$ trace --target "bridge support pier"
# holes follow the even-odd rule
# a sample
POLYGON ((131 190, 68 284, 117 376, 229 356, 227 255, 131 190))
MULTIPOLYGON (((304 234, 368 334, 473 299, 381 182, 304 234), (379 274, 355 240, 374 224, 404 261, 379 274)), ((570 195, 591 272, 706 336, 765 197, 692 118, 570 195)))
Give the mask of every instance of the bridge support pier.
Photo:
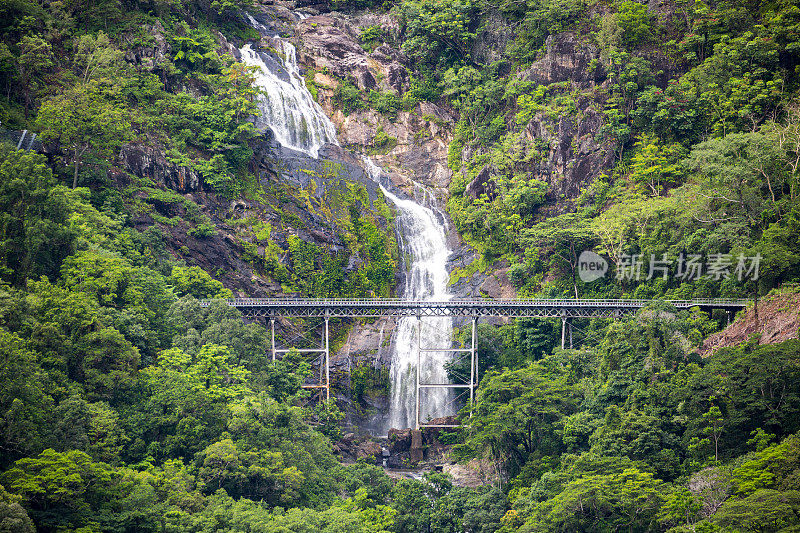
MULTIPOLYGON (((318 383, 312 384, 304 384, 301 388, 310 389, 315 389, 320 391, 324 388, 326 401, 330 401, 330 333, 329 324, 330 318, 327 312, 324 318, 324 329, 322 335, 321 343, 319 348, 309 348, 297 349, 298 352, 303 353, 319 354, 320 360, 319 374, 318 383)), ((277 354, 286 354, 296 348, 276 348, 275 322, 275 318, 270 318, 271 340, 271 357, 274 362, 277 358, 277 354)))
POLYGON ((470 368, 470 412, 469 417, 472 418, 472 407, 474 400, 474 389, 477 382, 477 336, 477 317, 472 317, 471 353, 470 354, 471 359, 470 368))
POLYGON ((325 379, 326 401, 330 401, 330 356, 329 333, 329 318, 327 315, 325 318, 324 344, 325 364, 325 379))
POLYGON ((421 402, 420 391, 420 377, 421 355, 422 350, 421 347, 421 321, 418 315, 417 320, 417 362, 415 372, 416 376, 415 381, 416 385, 415 404, 415 429, 420 430, 420 406, 421 402))
POLYGON ((469 389, 470 410, 469 417, 472 418, 472 406, 478 381, 477 324, 479 316, 471 316, 471 340, 469 348, 435 347, 422 349, 421 319, 418 315, 417 320, 417 362, 415 372, 416 389, 415 396, 415 430, 427 427, 452 428, 460 427, 456 424, 421 424, 421 390, 438 388, 453 389, 469 389), (470 370, 469 383, 422 383, 420 378, 421 358, 422 352, 448 352, 469 354, 470 360, 470 370))
POLYGON ((567 331, 569 338, 569 348, 572 349, 573 347, 573 334, 571 320, 562 315, 561 345, 562 350, 566 348, 566 343, 567 331))
POLYGON ((276 355, 275 334, 275 319, 271 317, 270 321, 271 329, 271 353, 273 363, 276 359, 276 355))

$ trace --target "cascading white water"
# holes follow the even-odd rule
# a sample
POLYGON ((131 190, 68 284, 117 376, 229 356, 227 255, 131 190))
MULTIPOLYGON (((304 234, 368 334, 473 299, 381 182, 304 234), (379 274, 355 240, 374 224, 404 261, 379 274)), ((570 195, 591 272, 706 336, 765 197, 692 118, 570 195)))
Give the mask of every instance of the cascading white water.
MULTIPOLYGON (((261 129, 267 127, 271 128, 277 141, 283 146, 303 152, 316 158, 319 150, 325 143, 337 144, 335 127, 314 99, 306 87, 297 65, 295 47, 289 42, 276 38, 275 42, 280 46, 283 57, 280 64, 267 54, 258 52, 249 43, 240 49, 242 61, 247 65, 258 67, 255 73, 255 83, 265 93, 259 96, 259 109, 262 115, 256 118, 256 126, 261 129)), ((251 23, 259 30, 266 29, 250 17, 251 23)))
MULTIPOLYGON (((281 145, 303 152, 316 158, 320 147, 326 143, 337 144, 336 129, 307 89, 297 66, 295 48, 291 43, 273 36, 284 56, 280 64, 267 54, 256 52, 249 43, 240 50, 243 63, 257 67, 256 83, 265 93, 258 104, 261 114, 256 123, 259 128, 270 127, 281 145)), ((397 231, 401 251, 408 260, 404 297, 408 299, 447 300, 449 276, 446 266, 450 251, 447 245, 446 229, 432 210, 413 201, 398 197, 381 184, 381 171, 370 158, 364 156, 364 165, 371 178, 378 184, 383 192, 398 208, 397 231)), ((417 319, 404 317, 398 324, 393 351, 390 375, 392 384, 389 419, 386 429, 414 427, 415 419, 415 390, 417 347, 417 319)), ((420 321, 423 348, 450 347, 452 342, 452 318, 426 318, 420 321)), ((421 396, 420 422, 453 413, 450 390, 439 388, 426 390, 421 396)), ((419 378, 425 383, 444 383, 448 380, 444 367, 450 352, 422 352, 419 378)), ((270 30, 248 15, 248 21, 263 35, 268 35, 270 30)), ((422 187, 425 204, 429 192, 422 187)))
MULTIPOLYGON (((401 199, 384 187, 381 181, 381 170, 370 158, 364 157, 365 166, 373 180, 377 182, 385 196, 397 206, 399 212, 396 221, 402 254, 411 261, 406 270, 406 282, 403 297, 407 299, 444 301, 451 297, 448 291, 449 275, 446 266, 451 252, 448 247, 445 229, 433 211, 411 200, 401 199)), ((418 339, 421 339, 421 347, 426 349, 449 348, 452 342, 452 319, 448 317, 416 319, 410 316, 399 320, 396 333, 390 374, 391 382, 391 391, 389 419, 385 429, 414 427, 416 420, 415 389, 418 339)), ((420 424, 432 418, 453 414, 450 390, 443 388, 421 390, 420 424)), ((421 352, 420 371, 420 382, 425 383, 448 383, 445 367, 450 352, 421 352)))

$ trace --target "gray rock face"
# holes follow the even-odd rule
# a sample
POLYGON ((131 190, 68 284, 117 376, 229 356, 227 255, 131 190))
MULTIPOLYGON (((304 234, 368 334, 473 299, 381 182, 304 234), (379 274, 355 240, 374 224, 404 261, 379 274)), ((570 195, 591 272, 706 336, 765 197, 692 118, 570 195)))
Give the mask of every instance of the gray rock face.
POLYGON ((135 65, 141 66, 144 70, 153 71, 158 69, 172 53, 171 47, 164 36, 165 30, 160 21, 156 20, 154 24, 145 27, 145 31, 153 37, 155 43, 151 46, 143 46, 133 48, 125 52, 125 60, 135 65))
POLYGON ((357 36, 351 33, 352 29, 340 18, 329 15, 319 15, 303 20, 297 27, 303 45, 300 59, 307 64, 311 64, 318 70, 325 70, 341 78, 354 78, 360 89, 372 89, 377 87, 377 82, 368 67, 366 53, 357 42, 357 36))
POLYGON ((354 79, 358 87, 363 90, 375 89, 394 92, 398 95, 408 89, 410 82, 408 71, 409 60, 403 53, 387 45, 381 45, 370 54, 365 51, 358 42, 358 26, 339 13, 309 17, 297 25, 297 30, 302 45, 299 49, 299 58, 303 63, 321 71, 326 71, 338 77, 354 79))
POLYGON ((485 194, 489 195, 491 197, 495 197, 495 186, 491 179, 491 169, 487 164, 467 186, 465 190, 465 195, 467 195, 474 199, 476 199, 485 194))
POLYGON ((485 16, 483 23, 479 29, 472 48, 472 54, 476 62, 484 64, 490 64, 495 61, 501 60, 505 58, 505 50, 508 45, 516 36, 515 29, 515 25, 504 17, 499 11, 491 10, 485 16))
POLYGON ((148 178, 158 183, 162 183, 169 188, 181 192, 188 192, 197 191, 202 189, 201 179, 195 171, 187 167, 176 165, 167 160, 163 152, 151 146, 132 144, 123 146, 120 155, 120 162, 127 171, 141 178, 148 178))
POLYGON ((546 52, 545 56, 519 75, 521 78, 542 85, 565 81, 571 81, 582 85, 602 82, 605 78, 605 71, 599 61, 599 52, 594 46, 580 42, 575 34, 570 31, 555 35, 550 35, 546 41, 546 52), (598 60, 593 65, 592 60, 598 60))
MULTIPOLYGON (((524 136, 528 146, 545 144, 546 148, 542 160, 530 165, 528 169, 532 174, 548 183, 548 199, 557 211, 567 209, 569 201, 578 197, 584 187, 612 166, 614 159, 614 147, 609 140, 603 140, 599 134, 604 122, 601 104, 583 93, 576 101, 577 113, 554 118, 543 112, 537 113, 525 127, 524 136)), ((605 72, 599 60, 599 53, 596 48, 580 41, 572 31, 547 37, 545 56, 519 75, 521 79, 544 85, 569 81, 574 88, 592 89, 605 81, 605 72)))
POLYGON ((614 156, 613 146, 607 141, 601 144, 597 139, 597 134, 604 122, 602 113, 596 110, 592 102, 580 102, 579 106, 582 112, 579 117, 563 116, 555 123, 542 113, 538 113, 527 125, 525 132, 528 141, 532 143, 539 138, 548 142, 549 148, 545 161, 532 170, 549 184, 548 197, 554 201, 577 198, 584 187, 613 164, 614 156))
POLYGON ((372 159, 385 170, 394 186, 404 191, 410 196, 416 195, 412 181, 424 185, 438 198, 444 202, 452 175, 447 165, 447 151, 450 139, 450 130, 455 118, 446 110, 429 102, 421 102, 411 111, 400 111, 393 120, 371 109, 345 115, 339 110, 332 110, 332 118, 339 131, 339 141, 344 145, 357 147, 364 151, 372 151, 372 159), (396 140, 396 145, 385 151, 374 150, 375 140, 378 130, 396 140))
POLYGON ((357 446, 355 453, 356 460, 366 459, 364 460, 377 461, 382 455, 382 450, 380 445, 373 441, 366 441, 357 446))
POLYGON ((410 85, 410 79, 407 66, 408 62, 407 58, 403 53, 384 44, 375 49, 368 57, 382 66, 385 74, 385 83, 388 84, 388 88, 397 94, 402 94, 410 85))

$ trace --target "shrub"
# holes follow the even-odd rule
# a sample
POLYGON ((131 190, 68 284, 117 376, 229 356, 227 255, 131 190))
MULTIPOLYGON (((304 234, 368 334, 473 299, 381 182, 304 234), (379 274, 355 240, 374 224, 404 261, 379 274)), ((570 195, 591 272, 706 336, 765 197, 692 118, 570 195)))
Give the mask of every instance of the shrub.
POLYGON ((334 104, 342 110, 347 115, 355 111, 366 108, 366 105, 362 99, 362 95, 358 88, 352 84, 349 80, 342 80, 334 91, 333 98, 334 104))

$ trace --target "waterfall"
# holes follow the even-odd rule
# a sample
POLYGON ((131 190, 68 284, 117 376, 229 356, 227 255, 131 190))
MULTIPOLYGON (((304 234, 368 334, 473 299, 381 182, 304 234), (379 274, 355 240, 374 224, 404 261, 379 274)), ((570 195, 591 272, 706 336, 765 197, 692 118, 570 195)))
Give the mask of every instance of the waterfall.
MULTIPOLYGON (((263 93, 259 97, 258 106, 262 116, 256 117, 256 126, 260 129, 271 128, 277 141, 283 146, 302 152, 316 158, 319 150, 325 143, 337 144, 335 127, 309 92, 301 75, 297 64, 295 47, 287 41, 280 39, 276 36, 273 40, 283 57, 280 63, 274 60, 270 55, 254 49, 249 42, 240 49, 242 62, 250 66, 258 67, 255 73, 255 83, 263 93)), ((251 25, 263 33, 269 30, 248 15, 251 25)))
MULTIPOLYGON (((380 180, 382 171, 370 158, 364 157, 365 166, 373 180, 377 182, 385 196, 396 205, 399 213, 396 222, 401 252, 410 262, 406 269, 406 278, 404 298, 411 299, 443 301, 451 297, 448 291, 449 275, 446 266, 450 253, 447 243, 445 228, 432 209, 423 206, 411 200, 401 199, 384 187, 380 180)), ((418 334, 417 327, 421 327, 422 348, 449 348, 452 343, 452 318, 444 317, 417 319, 413 317, 403 317, 398 323, 392 357, 390 412, 386 429, 413 427, 416 419, 415 392, 418 334)), ((420 423, 432 418, 453 414, 450 389, 441 388, 421 390, 420 423)), ((419 377, 422 383, 448 383, 444 366, 449 358, 449 352, 422 352, 419 377)))
MULTIPOLYGON (((281 145, 317 157, 319 149, 325 143, 337 144, 336 129, 309 92, 299 71, 294 45, 274 35, 273 39, 283 56, 279 63, 270 55, 256 50, 248 43, 240 50, 243 63, 257 67, 256 83, 263 92, 259 104, 261 115, 255 125, 262 129, 269 127, 281 145)), ((450 253, 447 244, 445 227, 432 209, 407 199, 400 198, 384 187, 380 180, 382 172, 372 160, 363 156, 364 165, 371 178, 379 185, 384 195, 397 206, 396 230, 402 254, 408 260, 404 297, 408 299, 446 300, 450 298, 448 291, 449 276, 446 266, 450 253)), ((392 382, 388 428, 412 428, 415 421, 415 388, 417 356, 417 319, 403 317, 398 323, 393 349, 390 376, 392 382)), ((420 323, 423 348, 450 348, 452 341, 452 318, 423 318, 420 323)), ((422 391, 420 422, 454 413, 450 390, 441 388, 422 391)), ((444 366, 451 352, 423 352, 421 356, 420 377, 422 383, 446 383, 447 378, 444 366)), ((425 188, 415 183, 415 189, 422 189, 422 203, 435 207, 433 195, 425 188)), ((270 35, 270 30, 247 14, 251 25, 263 35, 270 35)))

